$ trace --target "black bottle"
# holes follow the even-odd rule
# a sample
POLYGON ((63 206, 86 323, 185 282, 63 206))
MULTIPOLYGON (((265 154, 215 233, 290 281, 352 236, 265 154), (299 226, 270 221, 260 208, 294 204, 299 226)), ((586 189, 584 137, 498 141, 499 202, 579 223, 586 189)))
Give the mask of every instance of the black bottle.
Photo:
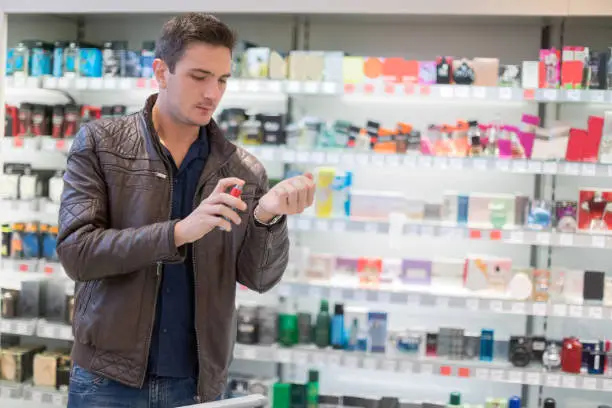
POLYGON ((551 398, 547 398, 544 402, 543 404, 543 408, 556 408, 556 402, 555 400, 551 398))

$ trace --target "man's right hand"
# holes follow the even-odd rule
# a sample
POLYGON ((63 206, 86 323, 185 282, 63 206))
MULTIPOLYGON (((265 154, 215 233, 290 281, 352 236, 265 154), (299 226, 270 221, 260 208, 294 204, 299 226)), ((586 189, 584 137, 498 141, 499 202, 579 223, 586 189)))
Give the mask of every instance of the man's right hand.
POLYGON ((244 181, 237 178, 230 177, 230 178, 221 179, 210 196, 203 200, 197 208, 188 216, 176 224, 174 232, 175 236, 175 243, 177 248, 185 244, 193 242, 201 238, 215 228, 219 227, 225 231, 231 231, 231 223, 237 224, 241 224, 241 219, 234 209, 244 211, 247 209, 246 203, 239 198, 233 197, 225 191, 236 185, 244 185, 244 181))

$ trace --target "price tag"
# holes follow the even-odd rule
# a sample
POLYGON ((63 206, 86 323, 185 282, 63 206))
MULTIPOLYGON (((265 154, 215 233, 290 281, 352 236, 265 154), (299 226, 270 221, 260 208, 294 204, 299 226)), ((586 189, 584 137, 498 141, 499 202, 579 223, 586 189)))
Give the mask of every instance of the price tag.
POLYGON ((473 167, 475 170, 482 171, 486 171, 487 169, 487 161, 483 159, 473 159, 472 164, 473 162, 473 167))
POLYGON ((428 375, 433 374, 433 365, 431 364, 422 364, 421 366, 420 373, 428 375))
POLYGON ((435 232, 434 227, 428 226, 422 226, 421 229, 421 235, 430 237, 431 236, 435 236, 435 232))
POLYGON ((408 168, 415 168, 417 164, 417 158, 414 156, 405 156, 403 160, 403 165, 407 167, 408 168))
POLYGON ((296 81, 288 81, 287 84, 287 92, 290 93, 299 93, 301 88, 300 86, 300 82, 296 81))
POLYGON ((262 148, 260 152, 260 156, 262 160, 266 161, 270 161, 275 159, 274 158, 275 149, 269 148, 262 148))
POLYGON ((299 351, 294 351, 294 360, 296 364, 300 365, 304 365, 308 364, 309 358, 308 359, 309 354, 305 352, 299 351))
POLYGON ((89 78, 89 88, 95 90, 99 90, 103 89, 103 82, 102 78, 89 78))
POLYGON ((277 358, 279 362, 286 364, 291 363, 292 359, 291 352, 288 350, 283 349, 279 349, 277 354, 277 358))
POLYGON ((510 240, 514 242, 523 243, 524 241, 524 232, 522 231, 512 231, 510 235, 510 240))
POLYGON ((555 304, 553 305, 552 314, 553 316, 562 317, 566 317, 567 315, 567 306, 563 304, 555 304))
POLYGON ((5 398, 11 398, 11 389, 7 387, 4 387, 0 386, 0 397, 5 398))
POLYGON ((469 98, 470 94, 470 92, 469 94, 470 88, 466 86, 456 86, 455 89, 455 97, 460 98, 469 98))
POLYGON ((396 155, 389 155, 385 157, 385 159, 386 165, 390 167, 398 167, 400 164, 400 157, 396 155))
POLYGON ((337 86, 335 83, 331 82, 325 82, 323 83, 322 84, 322 93, 327 94, 333 94, 337 93, 337 86))
POLYGON ((21 334, 28 334, 29 330, 28 325, 25 323, 20 323, 22 322, 18 323, 16 331, 21 334))
POLYGON ((501 159, 497 161, 496 162, 496 169, 499 171, 505 172, 509 171, 510 167, 510 163, 509 160, 505 160, 501 159))
POLYGON ((606 245, 606 238, 607 237, 603 236, 596 235, 592 237, 592 246, 596 248, 604 248, 606 245))
POLYGON ((367 300, 367 295, 365 290, 356 290, 354 294, 354 297, 355 301, 364 302, 367 300))
POLYGON ((589 97, 592 102, 596 102, 601 103, 605 101, 605 91, 599 90, 593 90, 589 92, 589 97))
POLYGON ((587 378, 583 377, 583 381, 582 388, 588 390, 596 390, 597 388, 597 382, 595 378, 587 378))
POLYGON ((576 388, 577 384, 577 379, 575 376, 571 376, 565 375, 562 378, 562 386, 565 388, 576 388))
POLYGON ((31 393, 31 397, 33 402, 40 403, 42 403, 43 397, 43 396, 42 392, 38 391, 33 389, 31 393))
POLYGON ((52 404, 55 405, 60 406, 64 406, 67 404, 65 404, 63 395, 57 393, 53 393, 55 394, 52 394, 52 404))
POLYGON ((543 173, 548 174, 556 174, 558 170, 558 166, 556 162, 545 162, 543 165, 543 173))
POLYGON ((503 370, 499 370, 495 369, 490 371, 490 380, 496 382, 502 382, 504 379, 504 372, 503 370))
POLYGON ((532 372, 527 372, 526 375, 525 383, 531 385, 540 385, 541 383, 541 375, 540 373, 532 372))
POLYGON ((575 317, 579 318, 583 317, 583 307, 579 305, 570 305, 569 309, 569 313, 570 317, 575 317))
POLYGON ((346 355, 344 357, 344 363, 343 365, 347 368, 359 368, 359 362, 357 357, 356 356, 346 355))
POLYGON ((341 220, 337 220, 333 222, 332 228, 333 232, 339 233, 340 232, 344 232, 346 229, 346 222, 341 220))
POLYGON ((353 300, 354 296, 354 292, 355 293, 353 289, 346 289, 342 291, 342 299, 346 301, 350 301, 353 300))
POLYGON ((319 299, 322 297, 323 293, 322 288, 318 286, 311 286, 309 291, 310 297, 315 299, 319 299))
POLYGON ((589 163, 583 163, 582 166, 581 172, 583 176, 595 176, 596 174, 596 170, 597 168, 595 164, 589 163))
POLYGON ((280 81, 270 80, 265 82, 266 88, 268 92, 275 93, 281 93, 282 91, 282 85, 280 81))
POLYGON ((533 315, 538 316, 546 316, 547 314, 547 305, 548 304, 539 302, 533 304, 533 315))
POLYGON ((260 88, 260 82, 256 80, 247 80, 243 82, 245 92, 254 93, 259 92, 260 88))
POLYGON ((315 164, 323 164, 325 161, 325 154, 322 152, 312 152, 311 157, 311 162, 315 164))
POLYGON ((561 233, 559 236, 559 244, 563 246, 573 246, 574 242, 574 236, 573 234, 565 233, 561 233))
POLYGON ((564 173, 570 175, 579 175, 580 173, 580 167, 578 163, 573 163, 569 162, 564 164, 564 173))
POLYGON ((58 78, 54 77, 46 77, 44 81, 44 88, 49 89, 56 89, 58 86, 58 78))
POLYGON ((589 318, 596 319, 602 319, 603 317, 603 308, 601 307, 589 307, 588 312, 588 314, 589 318))
POLYGON ((309 231, 311 228, 311 223, 309 219, 305 219, 301 218, 299 219, 298 220, 298 229, 302 231, 309 231))
MULTIPOLYGON (((70 79, 65 77, 63 77, 58 79, 58 88, 61 89, 68 89, 70 86, 70 79)), ((85 81, 85 88, 86 86, 87 85, 85 81)))
POLYGON ((365 165, 369 164, 370 158, 371 157, 367 154, 357 154, 355 158, 358 165, 365 165))
POLYGON ((297 154, 297 161, 300 163, 306 163, 309 161, 310 157, 310 153, 306 151, 299 151, 297 154))
POLYGON ((381 291, 377 293, 378 298, 378 302, 385 304, 387 304, 391 303, 391 292, 381 291))
POLYGON ((449 161, 450 167, 451 169, 458 170, 462 170, 463 168, 463 160, 461 159, 450 159, 449 161))
POLYGON ((246 347, 242 350, 243 352, 243 358, 246 360, 256 360, 256 349, 251 347, 246 347))
POLYGON ((453 96, 453 89, 449 86, 441 86, 440 89, 440 96, 443 98, 452 98, 453 96))
POLYGON ((513 302, 511 309, 513 314, 525 315, 526 313, 526 307, 525 303, 521 302, 515 302, 514 304, 513 302))
POLYGON ((121 78, 119 82, 119 88, 123 90, 128 90, 132 88, 132 80, 129 78, 121 78))
POLYGON ((87 78, 77 78, 75 82, 75 85, 76 89, 81 90, 87 89, 88 87, 88 83, 87 78))
POLYGON ((340 155, 337 153, 328 152, 327 155, 327 162, 330 164, 336 164, 340 163, 340 155))
POLYGON ((477 87, 472 87, 472 94, 474 98, 479 99, 485 99, 486 97, 486 89, 485 87, 481 87, 475 86, 477 87))
POLYGON ((536 234, 536 242, 540 245, 549 245, 551 240, 551 234, 547 232, 540 232, 536 234))
POLYGON ((365 369, 376 370, 378 367, 378 361, 376 358, 370 357, 366 357, 363 361, 363 368, 365 369))
POLYGON ((374 154, 371 159, 373 164, 376 166, 380 167, 384 167, 385 165, 385 157, 382 155, 378 154, 374 154))
POLYGON ((385 359, 384 361, 383 359, 381 366, 381 370, 395 372, 397 369, 397 361, 395 360, 389 359, 385 359))
POLYGON ((318 218, 315 222, 315 229, 318 231, 325 232, 329 230, 329 224, 327 220, 319 219, 318 218))
POLYGON ((528 164, 528 170, 530 173, 537 174, 542 173, 542 163, 538 161, 529 161, 528 164))
POLYGON ((503 88, 499 88, 499 98, 502 100, 508 100, 512 99, 512 89, 507 87, 501 87, 503 88))
POLYGON ((512 167, 513 171, 519 173, 523 173, 527 171, 527 165, 525 161, 523 160, 515 160, 517 161, 513 161, 513 165, 512 167))
POLYGON ((557 100, 558 96, 558 94, 557 90, 553 89, 545 89, 543 93, 543 97, 544 99, 549 101, 553 101, 557 100))
MULTIPOLYGON (((238 92, 240 88, 240 80, 234 79, 230 79, 227 84, 226 90, 229 92, 238 92)), ((141 88, 145 86, 143 84, 141 87, 139 83, 137 86, 141 88)))
POLYGON ((466 308, 469 310, 474 311, 478 311, 480 307, 480 300, 476 298, 470 298, 466 300, 466 308))
POLYGON ((296 161, 296 155, 295 151, 291 150, 286 150, 283 152, 283 156, 282 158, 285 163, 292 163, 296 161))
POLYGON ((489 381, 490 374, 489 369, 483 368, 477 368, 475 372, 475 376, 477 379, 489 381))
POLYGON ((104 89, 110 90, 114 90, 117 89, 118 85, 117 87, 118 83, 117 80, 113 78, 106 78, 103 83, 104 89))
POLYGON ((330 355, 328 357, 328 361, 330 365, 335 366, 340 366, 342 365, 341 360, 341 355, 338 353, 330 353, 330 355))
POLYGON ((568 101, 571 101, 576 102, 581 100, 581 91, 579 90, 567 90, 566 93, 566 97, 568 101))
POLYGON ((341 156, 342 162, 343 164, 347 166, 351 166, 354 164, 355 160, 355 155, 352 153, 346 153, 348 154, 344 154, 341 156))
POLYGON ((447 297, 437 297, 435 301, 437 307, 442 308, 447 308, 449 307, 450 299, 447 297))
POLYGON ((500 300, 492 300, 490 303, 490 309, 492 312, 499 313, 503 312, 503 302, 500 300))
POLYGON ((414 369, 414 365, 412 361, 405 360, 401 360, 399 365, 399 369, 398 371, 406 373, 412 373, 414 369))
POLYGON ((332 288, 330 291, 330 298, 339 300, 343 299, 343 294, 341 290, 337 288, 332 288))
POLYGON ((364 227, 365 232, 370 233, 378 233, 378 223, 375 223, 369 222, 365 224, 364 227))
POLYGON ((433 158, 430 156, 422 156, 418 158, 418 163, 419 167, 427 168, 431 168, 433 164, 433 158))
POLYGON ((304 89, 305 93, 314 94, 318 93, 319 91, 320 85, 318 82, 314 81, 308 81, 304 83, 304 89))
POLYGON ((410 294, 409 293, 407 302, 409 306, 415 307, 419 307, 421 303, 421 299, 420 295, 416 294, 410 294))
POLYGON ((612 391, 612 380, 610 380, 604 379, 602 383, 602 389, 605 391, 612 391))
POLYGON ((510 371, 508 375, 508 381, 512 383, 523 383, 523 372, 519 371, 510 371))

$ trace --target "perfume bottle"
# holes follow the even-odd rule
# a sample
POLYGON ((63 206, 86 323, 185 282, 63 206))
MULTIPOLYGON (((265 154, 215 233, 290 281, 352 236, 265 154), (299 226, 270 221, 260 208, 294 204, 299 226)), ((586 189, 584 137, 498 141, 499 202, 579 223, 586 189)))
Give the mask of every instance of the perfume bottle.
POLYGON ((494 352, 494 331, 490 329, 482 329, 481 333, 480 346, 480 361, 492 361, 494 352))
POLYGON ((581 370, 582 362, 582 353, 583 349, 582 345, 578 339, 573 337, 571 338, 566 338, 563 343, 563 349, 561 353, 562 369, 563 372, 578 374, 580 374, 581 370))
POLYGON ((561 365, 561 351, 557 345, 552 341, 547 347, 543 354, 542 359, 543 364, 546 369, 550 371, 558 370, 561 365))
POLYGON ((64 66, 63 75, 66 77, 73 77, 77 76, 80 71, 79 70, 80 61, 79 56, 79 44, 75 42, 71 42, 68 46, 64 51, 63 55, 64 61, 63 68, 64 66))
POLYGON ((606 353, 602 350, 601 346, 598 342, 595 346, 595 349, 590 352, 588 360, 588 374, 600 375, 604 373, 604 370, 606 358, 606 353))

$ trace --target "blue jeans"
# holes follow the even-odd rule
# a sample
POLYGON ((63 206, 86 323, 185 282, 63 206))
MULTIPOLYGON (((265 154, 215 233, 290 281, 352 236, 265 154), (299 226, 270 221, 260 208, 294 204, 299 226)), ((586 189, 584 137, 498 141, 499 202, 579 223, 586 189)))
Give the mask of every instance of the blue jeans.
POLYGON ((152 377, 148 378, 142 389, 129 387, 104 377, 98 374, 92 373, 75 364, 72 369, 69 387, 68 408, 172 408, 197 404, 197 380, 193 378, 168 378, 152 377))

